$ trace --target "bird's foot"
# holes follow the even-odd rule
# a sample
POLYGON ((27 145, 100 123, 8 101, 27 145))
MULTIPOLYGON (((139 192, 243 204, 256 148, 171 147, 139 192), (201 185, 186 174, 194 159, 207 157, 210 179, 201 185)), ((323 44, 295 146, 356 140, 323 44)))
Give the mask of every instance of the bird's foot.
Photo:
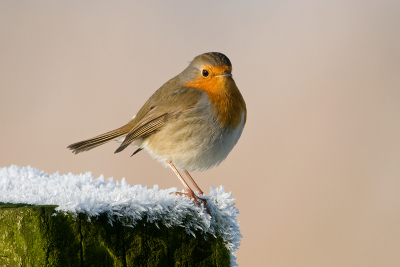
POLYGON ((188 193, 177 192, 173 192, 173 194, 179 195, 181 196, 188 197, 192 198, 193 202, 200 207, 201 205, 202 203, 203 205, 203 206, 206 210, 206 211, 210 216, 211 214, 207 206, 207 200, 205 199, 200 198, 193 193, 193 191, 188 193))

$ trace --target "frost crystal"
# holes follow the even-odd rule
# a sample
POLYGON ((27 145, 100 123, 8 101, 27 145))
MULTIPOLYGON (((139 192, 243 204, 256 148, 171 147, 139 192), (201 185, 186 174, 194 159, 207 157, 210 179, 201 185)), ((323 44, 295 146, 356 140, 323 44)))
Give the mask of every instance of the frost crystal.
POLYGON ((239 224, 236 218, 239 214, 238 210, 234 205, 231 192, 226 193, 222 186, 217 188, 211 187, 209 196, 206 197, 208 206, 212 216, 208 215, 203 207, 196 206, 189 198, 170 193, 176 192, 176 188, 160 189, 156 185, 151 189, 137 185, 129 185, 124 179, 119 183, 110 178, 105 181, 103 175, 95 180, 90 172, 84 174, 74 175, 70 173, 65 175, 45 173, 29 166, 23 168, 13 165, 8 168, 0 168, 0 202, 7 203, 23 203, 37 205, 57 205, 56 211, 72 214, 85 213, 92 217, 96 217, 103 213, 107 213, 110 223, 116 220, 121 220, 128 226, 134 227, 138 221, 144 218, 150 223, 158 225, 163 224, 168 227, 184 227, 187 233, 193 235, 197 230, 223 238, 226 246, 231 254, 231 266, 237 266, 235 251, 238 247, 242 236, 239 229, 239 224))

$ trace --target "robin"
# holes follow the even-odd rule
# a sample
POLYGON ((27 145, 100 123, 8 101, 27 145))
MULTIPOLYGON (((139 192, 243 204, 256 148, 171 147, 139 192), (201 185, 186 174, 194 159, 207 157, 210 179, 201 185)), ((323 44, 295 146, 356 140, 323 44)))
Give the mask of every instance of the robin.
POLYGON ((246 107, 245 102, 231 74, 232 68, 230 60, 223 53, 211 52, 198 55, 184 71, 161 86, 147 101, 134 117, 124 126, 96 137, 72 144, 67 147, 75 154, 93 149, 112 140, 118 140, 121 144, 115 152, 120 152, 130 145, 139 147, 131 156, 142 150, 146 151, 154 158, 171 168, 181 181, 188 193, 184 194, 194 199, 198 204, 202 203, 206 206, 205 200, 197 197, 177 169, 182 169, 202 196, 202 191, 190 175, 189 171, 202 171, 218 165, 224 160, 235 145, 240 137, 246 121, 246 107))

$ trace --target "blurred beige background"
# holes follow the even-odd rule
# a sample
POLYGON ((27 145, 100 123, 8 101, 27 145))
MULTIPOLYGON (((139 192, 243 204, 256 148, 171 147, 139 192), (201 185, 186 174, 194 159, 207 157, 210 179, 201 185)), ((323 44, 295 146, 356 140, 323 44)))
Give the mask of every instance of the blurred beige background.
POLYGON ((129 183, 182 189, 182 185, 173 173, 142 152, 130 158, 133 148, 118 154, 113 154, 118 144, 111 143, 77 156, 66 149, 67 145, 119 127, 130 119, 153 92, 169 79, 182 71, 195 56, 204 52, 217 51, 225 53, 232 60, 234 77, 247 103, 248 121, 239 143, 219 167, 192 176, 208 194, 209 187, 223 185, 236 199, 243 238, 237 254, 239 266, 400 266, 400 1, 350 1, 346 0, 326 1, 144 1, 4 1, 0 1, 0 166, 32 166, 48 172, 73 173, 92 171, 95 177, 102 175, 120 180, 125 177, 129 183))

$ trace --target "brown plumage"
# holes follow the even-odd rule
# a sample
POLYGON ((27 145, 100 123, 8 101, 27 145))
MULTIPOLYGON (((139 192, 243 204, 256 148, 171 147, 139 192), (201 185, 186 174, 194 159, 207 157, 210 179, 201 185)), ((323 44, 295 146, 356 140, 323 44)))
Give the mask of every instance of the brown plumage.
POLYGON ((203 54, 195 58, 184 71, 161 86, 146 102, 133 119, 124 126, 96 137, 72 144, 68 147, 75 154, 89 150, 115 139, 122 143, 114 153, 121 152, 131 144, 139 147, 132 155, 142 150, 146 150, 152 156, 172 168, 184 185, 190 196, 199 202, 206 203, 197 197, 181 176, 177 168, 183 169, 198 190, 202 194, 201 190, 190 176, 188 171, 202 171, 217 165, 225 159, 240 137, 246 121, 247 112, 244 100, 232 77, 232 65, 228 58, 220 53, 213 52, 203 54))
POLYGON ((69 145, 68 148, 71 149, 74 154, 76 154, 90 150, 96 147, 106 143, 115 139, 123 136, 127 134, 128 133, 130 128, 128 124, 124 126, 114 130, 97 136, 93 138, 92 138, 69 145))

